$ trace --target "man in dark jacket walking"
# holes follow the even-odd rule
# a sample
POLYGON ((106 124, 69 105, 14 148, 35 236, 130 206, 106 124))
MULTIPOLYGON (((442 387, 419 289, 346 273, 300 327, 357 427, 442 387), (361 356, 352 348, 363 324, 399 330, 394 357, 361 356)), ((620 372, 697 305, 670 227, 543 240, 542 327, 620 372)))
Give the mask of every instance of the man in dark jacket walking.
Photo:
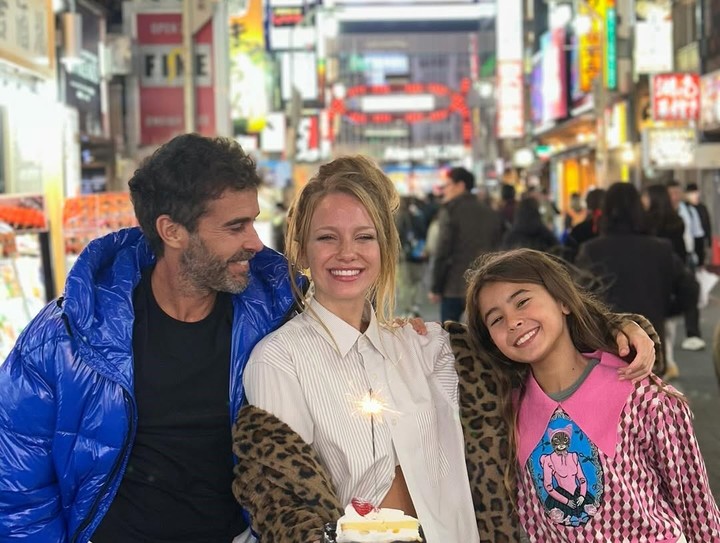
POLYGON ((430 300, 441 304, 440 311, 441 321, 451 320, 459 321, 465 309, 465 284, 464 274, 474 260, 483 253, 494 250, 498 247, 502 233, 502 222, 500 216, 493 210, 478 200, 471 192, 475 182, 474 175, 465 168, 455 167, 448 172, 444 186, 443 203, 438 216, 438 242, 436 259, 433 267, 430 300))
POLYGON ((253 162, 233 140, 188 134, 179 136, 160 148, 136 172, 128 184, 140 228, 122 230, 90 242, 68 275, 63 297, 49 304, 25 329, 0 371, 0 539, 36 543, 115 543, 135 541, 166 541, 194 543, 245 541, 251 537, 242 511, 232 495, 233 466, 230 426, 243 402, 242 372, 253 346, 281 323, 293 304, 287 264, 283 256, 263 246, 253 225, 259 213, 257 190, 260 180, 253 162))

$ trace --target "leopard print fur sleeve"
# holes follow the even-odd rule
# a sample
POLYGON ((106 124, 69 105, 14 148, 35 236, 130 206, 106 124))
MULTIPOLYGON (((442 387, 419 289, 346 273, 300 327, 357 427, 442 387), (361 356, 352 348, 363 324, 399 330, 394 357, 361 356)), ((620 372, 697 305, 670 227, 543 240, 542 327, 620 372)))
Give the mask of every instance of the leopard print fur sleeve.
POLYGON ((235 477, 232 487, 233 492, 240 505, 249 512, 253 530, 260 535, 263 543, 309 543, 322 540, 324 525, 342 516, 342 508, 336 496, 329 476, 321 464, 314 450, 285 424, 273 415, 253 406, 246 405, 240 411, 233 428, 233 451, 239 460, 234 470, 235 477))

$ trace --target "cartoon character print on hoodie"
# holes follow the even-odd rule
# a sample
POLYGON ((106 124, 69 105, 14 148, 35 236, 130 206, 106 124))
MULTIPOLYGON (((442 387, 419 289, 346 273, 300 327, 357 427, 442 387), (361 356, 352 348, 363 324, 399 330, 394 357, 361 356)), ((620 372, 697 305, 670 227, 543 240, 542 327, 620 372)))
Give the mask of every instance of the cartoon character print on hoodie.
POLYGON ((603 494, 603 472, 596 447, 583 432, 562 409, 558 408, 552 417, 542 439, 527 460, 527 468, 531 473, 536 491, 549 517, 555 522, 569 526, 581 526, 597 513, 603 494))

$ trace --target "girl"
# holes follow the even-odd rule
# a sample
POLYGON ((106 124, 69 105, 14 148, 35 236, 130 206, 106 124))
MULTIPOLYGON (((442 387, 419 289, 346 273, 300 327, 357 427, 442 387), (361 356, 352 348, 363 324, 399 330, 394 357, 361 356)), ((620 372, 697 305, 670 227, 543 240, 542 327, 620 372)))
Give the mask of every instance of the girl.
POLYGON ((512 394, 513 401, 508 401, 506 417, 510 427, 511 450, 518 463, 510 463, 505 483, 516 489, 520 521, 532 541, 588 542, 593 541, 703 542, 720 541, 720 514, 710 491, 706 470, 692 428, 690 411, 682 395, 652 375, 636 384, 616 379, 616 368, 625 363, 617 357, 611 316, 602 304, 576 287, 564 265, 549 255, 532 250, 522 249, 483 256, 469 275, 468 308, 469 327, 474 340, 505 370, 505 395, 512 394))

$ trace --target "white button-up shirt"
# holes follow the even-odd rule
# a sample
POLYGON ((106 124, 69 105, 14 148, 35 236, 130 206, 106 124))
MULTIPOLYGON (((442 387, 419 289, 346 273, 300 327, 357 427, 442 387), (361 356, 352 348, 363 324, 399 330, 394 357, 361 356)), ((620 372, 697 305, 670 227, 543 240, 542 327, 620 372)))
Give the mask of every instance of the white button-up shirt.
POLYGON ((479 540, 464 456, 464 443, 458 405, 458 380, 447 333, 437 324, 429 323, 427 336, 420 336, 409 326, 398 328, 379 326, 368 304, 370 324, 363 334, 313 300, 308 309, 262 340, 254 349, 244 373, 247 401, 279 417, 316 450, 329 473, 341 502, 347 505, 353 497, 365 498, 378 505, 391 487, 397 462, 401 466, 410 494, 428 543, 473 543, 479 540), (370 391, 385 404, 384 412, 372 419, 361 412, 358 403, 370 391))

